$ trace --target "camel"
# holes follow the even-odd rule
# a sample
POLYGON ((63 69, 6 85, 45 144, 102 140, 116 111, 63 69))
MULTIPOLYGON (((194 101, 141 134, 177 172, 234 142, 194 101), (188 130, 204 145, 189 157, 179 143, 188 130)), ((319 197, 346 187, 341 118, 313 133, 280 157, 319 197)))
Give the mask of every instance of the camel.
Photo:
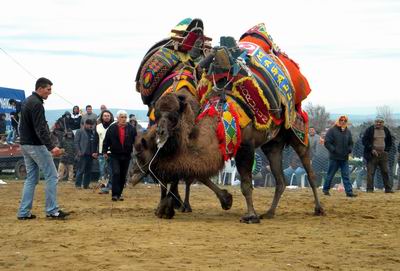
MULTIPOLYGON (((295 134, 293 130, 287 127, 283 123, 279 125, 271 123, 267 130, 256 129, 253 121, 246 126, 240 128, 241 142, 234 157, 241 180, 241 191, 245 198, 247 206, 247 211, 240 221, 246 223, 259 223, 261 218, 273 218, 281 196, 286 186, 283 174, 282 163, 282 151, 285 145, 289 144, 297 153, 308 175, 309 183, 313 193, 315 206, 314 215, 324 215, 324 210, 319 200, 315 184, 315 176, 311 167, 308 145, 303 144, 295 134), (270 208, 258 217, 253 205, 251 171, 254 158, 254 149, 260 147, 269 160, 272 172, 276 181, 275 194, 270 208)), ((202 180, 215 175, 224 167, 224 156, 219 150, 219 140, 216 134, 219 119, 218 115, 205 115, 196 124, 192 122, 194 114, 184 96, 174 93, 170 93, 160 98, 155 105, 155 114, 157 126, 155 139, 159 147, 159 152, 154 162, 154 172, 161 178, 177 177, 190 179, 195 178, 202 180), (193 127, 193 129, 181 129, 181 127, 193 127)), ((228 55, 228 48, 222 47, 217 49, 213 52, 222 52, 222 54, 216 54, 206 66, 224 68, 228 73, 234 69, 230 65, 232 61, 232 56, 228 55)), ((229 75, 214 81, 210 95, 219 97, 222 104, 226 101, 226 97, 229 92, 225 88, 231 83, 229 75)), ((280 105, 283 113, 285 105, 280 105)), ((142 162, 146 161, 145 157, 142 162)))
MULTIPOLYGON (((203 33, 203 24, 201 20, 197 19, 184 19, 178 26, 184 26, 186 30, 172 30, 172 37, 161 41, 156 44, 148 51, 141 64, 136 77, 137 84, 136 85, 137 91, 141 93, 143 102, 149 106, 149 115, 151 123, 154 119, 153 106, 156 101, 166 93, 175 92, 183 96, 193 111, 197 114, 201 108, 195 92, 197 82, 195 65, 193 59, 201 58, 209 40, 203 33)), ((180 178, 160 179, 153 175, 153 178, 161 182, 161 197, 159 206, 156 212, 157 217, 173 218, 174 214, 174 208, 164 208, 166 202, 180 208, 182 212, 191 212, 192 210, 189 200, 190 192, 190 186, 195 179, 184 179, 186 186, 184 203, 180 198, 178 191, 178 181, 180 178), (171 183, 169 194, 167 193, 167 183, 171 183)), ((225 190, 222 190, 209 179, 205 179, 201 181, 214 192, 220 200, 222 208, 226 210, 231 208, 232 202, 232 195, 225 190)), ((150 173, 148 167, 140 167, 138 162, 134 169, 134 174, 132 178, 132 183, 136 184, 146 175, 150 173)), ((153 134, 154 129, 150 128, 150 132, 144 135, 140 135, 136 138, 138 142, 151 142, 150 138, 153 138, 153 134)), ((192 120, 184 121, 192 130, 195 116, 191 116, 192 120)), ((153 150, 153 156, 156 150, 155 145, 147 144, 148 150, 153 150)))

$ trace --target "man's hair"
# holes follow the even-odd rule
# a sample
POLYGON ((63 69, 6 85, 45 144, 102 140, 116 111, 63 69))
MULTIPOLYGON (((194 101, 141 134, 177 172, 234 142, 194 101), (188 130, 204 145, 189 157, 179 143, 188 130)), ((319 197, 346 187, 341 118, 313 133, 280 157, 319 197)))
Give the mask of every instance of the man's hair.
POLYGON ((17 103, 15 99, 9 99, 9 104, 12 105, 17 103))
POLYGON ((87 110, 90 106, 91 109, 93 107, 91 105, 87 105, 85 109, 87 110))
POLYGON ((86 119, 85 122, 85 124, 89 125, 93 125, 94 123, 95 122, 91 119, 86 119))
POLYGON ((36 81, 35 88, 35 90, 39 90, 37 89, 42 88, 48 87, 46 86, 48 85, 52 86, 53 84, 49 79, 42 77, 40 78, 36 81))
POLYGON ((127 112, 124 110, 121 110, 117 111, 117 115, 116 113, 117 118, 121 116, 122 115, 128 116, 127 112))

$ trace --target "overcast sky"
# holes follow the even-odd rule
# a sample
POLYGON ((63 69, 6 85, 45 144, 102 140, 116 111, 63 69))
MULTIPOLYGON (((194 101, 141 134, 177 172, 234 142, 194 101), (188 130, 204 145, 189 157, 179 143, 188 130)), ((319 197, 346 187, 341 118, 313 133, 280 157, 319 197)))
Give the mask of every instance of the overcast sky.
POLYGON ((263 22, 279 47, 299 64, 303 73, 309 80, 313 92, 305 102, 323 105, 332 113, 375 113, 376 106, 387 105, 395 112, 400 112, 400 89, 398 81, 400 68, 400 0, 323 0, 319 1, 305 0, 286 0, 282 1, 256 0, 238 3, 234 1, 146 1, 116 0, 112 1, 86 0, 51 0, 21 1, 2 1, 0 12, 0 47, 26 68, 32 75, 25 71, 0 49, 0 86, 24 89, 29 96, 34 87, 35 77, 47 77, 54 82, 53 93, 45 104, 47 109, 70 108, 76 104, 80 106, 91 104, 97 109, 102 103, 113 108, 146 109, 135 89, 134 78, 141 60, 150 46, 167 36, 170 30, 181 20, 187 17, 200 18, 204 21, 206 35, 213 38, 213 45, 218 45, 219 37, 230 35, 237 38, 256 24, 263 22))

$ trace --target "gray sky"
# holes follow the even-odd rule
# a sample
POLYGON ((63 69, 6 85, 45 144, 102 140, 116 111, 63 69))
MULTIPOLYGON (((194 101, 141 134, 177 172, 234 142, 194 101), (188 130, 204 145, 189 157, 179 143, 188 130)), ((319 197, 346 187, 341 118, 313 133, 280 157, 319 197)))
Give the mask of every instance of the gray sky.
MULTIPOLYGON (((156 42, 166 37, 171 29, 185 17, 200 18, 204 21, 206 35, 213 38, 213 45, 218 45, 219 37, 230 35, 237 39, 247 30, 256 24, 263 22, 279 47, 299 64, 303 73, 308 79, 313 90, 306 102, 324 105, 331 113, 375 113, 376 106, 387 105, 395 112, 400 112, 400 98, 397 78, 400 68, 400 1, 392 0, 283 0, 278 1, 260 0, 238 3, 230 1, 216 1, 184 2, 175 0, 165 1, 142 1, 120 0, 109 1, 81 0, 54 0, 18 1, 2 1, 0 12, 0 46, 18 61, 36 77, 46 76, 54 82, 53 91, 58 94, 51 95, 45 106, 50 109, 73 107, 59 95, 71 103, 83 106, 91 104, 98 109, 102 103, 114 108, 146 109, 135 89, 134 78, 139 64, 146 51, 156 42)), ((0 86, 24 89, 28 96, 33 89, 35 79, 19 67, 0 50, 0 86)))

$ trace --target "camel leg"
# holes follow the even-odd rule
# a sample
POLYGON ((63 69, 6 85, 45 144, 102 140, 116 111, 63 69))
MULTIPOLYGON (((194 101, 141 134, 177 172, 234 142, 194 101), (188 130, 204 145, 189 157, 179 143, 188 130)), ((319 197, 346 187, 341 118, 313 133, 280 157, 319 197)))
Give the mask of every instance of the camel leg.
POLYGON ((268 211, 260 216, 261 219, 266 218, 273 218, 280 199, 286 187, 286 183, 284 178, 282 166, 282 152, 284 145, 284 141, 273 141, 262 146, 261 148, 264 153, 267 157, 270 163, 271 171, 276 181, 275 191, 273 201, 268 211))
POLYGON ((237 152, 235 159, 237 168, 241 178, 241 190, 246 200, 247 208, 247 213, 241 218, 241 222, 250 224, 253 223, 259 223, 260 220, 256 213, 254 208, 252 194, 253 190, 252 181, 252 167, 254 159, 254 146, 248 143, 243 142, 237 152))
POLYGON ((173 200, 173 207, 174 209, 178 209, 182 208, 183 205, 181 197, 179 193, 178 187, 179 183, 179 181, 175 181, 171 183, 167 196, 172 198, 173 200))
POLYGON ((221 189, 214 183, 209 179, 205 179, 200 181, 209 188, 215 193, 219 200, 221 205, 222 209, 227 210, 228 210, 231 208, 232 204, 233 201, 232 196, 226 189, 221 189))
POLYGON ((165 185, 160 185, 160 201, 156 210, 155 211, 155 215, 160 218, 162 218, 164 216, 165 208, 165 204, 164 199, 166 198, 167 194, 166 183, 162 183, 165 185))
POLYGON ((190 180, 185 180, 185 196, 183 204, 180 209, 181 212, 192 212, 192 210, 189 199, 190 197, 190 187, 193 182, 190 180))
POLYGON ((315 204, 314 214, 317 215, 325 215, 324 209, 323 208, 319 200, 315 183, 315 175, 311 165, 310 158, 309 147, 304 145, 298 141, 296 137, 293 135, 291 141, 290 139, 290 144, 296 152, 298 155, 306 171, 308 176, 308 180, 313 192, 315 204))

